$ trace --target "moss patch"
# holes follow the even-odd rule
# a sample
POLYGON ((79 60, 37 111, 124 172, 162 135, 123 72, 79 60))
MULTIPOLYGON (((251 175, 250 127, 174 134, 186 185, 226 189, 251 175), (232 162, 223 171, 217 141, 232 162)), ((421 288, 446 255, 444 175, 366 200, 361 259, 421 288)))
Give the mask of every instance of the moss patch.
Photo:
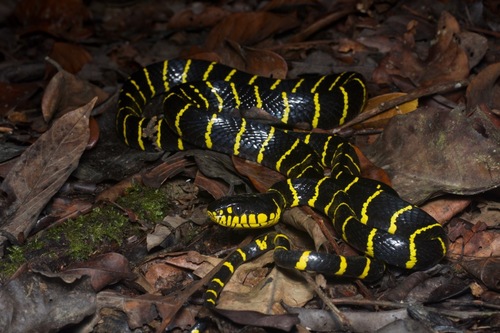
POLYGON ((118 251, 123 244, 124 240, 133 235, 142 236, 145 232, 143 226, 148 225, 152 226, 161 221, 169 212, 171 205, 168 196, 164 193, 169 189, 152 189, 139 186, 135 186, 127 191, 125 195, 117 201, 118 205, 133 213, 141 221, 141 225, 137 223, 132 223, 123 211, 111 204, 104 204, 96 207, 89 213, 67 221, 60 225, 48 229, 32 238, 23 246, 13 246, 8 249, 4 260, 0 260, 0 281, 4 281, 9 277, 24 263, 36 258, 36 264, 54 269, 58 269, 72 263, 85 260, 94 254, 110 251, 118 251))

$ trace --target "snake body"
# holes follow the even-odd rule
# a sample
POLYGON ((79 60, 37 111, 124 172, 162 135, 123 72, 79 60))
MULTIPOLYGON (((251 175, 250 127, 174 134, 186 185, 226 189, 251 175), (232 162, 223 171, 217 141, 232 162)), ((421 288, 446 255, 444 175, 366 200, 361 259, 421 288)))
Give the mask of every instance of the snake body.
POLYGON ((364 106, 367 94, 362 78, 358 73, 347 72, 336 75, 319 76, 288 80, 282 80, 252 75, 220 64, 196 60, 166 60, 146 67, 132 75, 125 83, 120 93, 116 123, 118 134, 127 145, 143 149, 182 150, 194 146, 213 150, 251 160, 278 171, 287 177, 285 181, 275 184, 265 193, 223 198, 209 205, 208 214, 213 221, 231 228, 251 228, 268 227, 278 222, 284 209, 307 204, 328 216, 340 237, 366 256, 348 258, 329 254, 291 250, 287 237, 280 234, 265 235, 231 255, 210 283, 206 295, 206 305, 213 305, 227 280, 238 265, 274 247, 274 259, 279 266, 368 279, 379 279, 384 270, 384 263, 408 269, 427 269, 440 261, 446 253, 445 233, 441 225, 425 212, 400 198, 392 188, 380 182, 360 177, 359 164, 353 148, 346 140, 332 135, 300 133, 279 129, 275 123, 288 127, 307 125, 311 128, 330 128, 340 125, 355 116, 364 106), (162 117, 144 117, 144 108, 151 98, 164 93, 162 117), (240 112, 254 108, 266 110, 273 124, 264 123, 242 117, 240 112), (324 167, 331 168, 331 176, 324 177, 324 167))

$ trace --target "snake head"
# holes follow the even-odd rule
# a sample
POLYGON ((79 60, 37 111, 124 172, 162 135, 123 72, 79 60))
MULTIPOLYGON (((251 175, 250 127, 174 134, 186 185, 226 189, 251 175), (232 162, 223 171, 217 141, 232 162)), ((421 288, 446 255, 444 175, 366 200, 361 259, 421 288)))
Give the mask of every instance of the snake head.
POLYGON ((207 208, 207 213, 210 219, 216 223, 223 226, 233 228, 263 228, 272 226, 278 222, 281 216, 283 209, 278 197, 275 193, 264 193, 262 194, 247 194, 222 198, 209 204, 207 208))

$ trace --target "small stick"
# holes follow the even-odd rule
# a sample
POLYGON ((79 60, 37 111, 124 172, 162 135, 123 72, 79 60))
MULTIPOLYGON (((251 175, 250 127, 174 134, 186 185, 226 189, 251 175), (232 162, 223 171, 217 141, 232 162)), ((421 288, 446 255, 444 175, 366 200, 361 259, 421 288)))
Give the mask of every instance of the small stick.
POLYGON ((381 104, 360 114, 353 119, 332 130, 331 133, 337 133, 346 128, 384 112, 404 103, 424 96, 444 93, 466 87, 470 81, 465 79, 456 81, 446 82, 428 87, 416 89, 407 94, 388 101, 381 104))

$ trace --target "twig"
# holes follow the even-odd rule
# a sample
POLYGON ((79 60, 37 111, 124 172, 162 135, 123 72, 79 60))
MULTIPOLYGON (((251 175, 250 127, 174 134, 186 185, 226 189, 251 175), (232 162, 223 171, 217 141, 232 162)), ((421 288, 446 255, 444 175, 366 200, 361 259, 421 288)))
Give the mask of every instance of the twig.
POLYGON ((339 324, 342 330, 349 330, 351 326, 349 321, 345 315, 339 310, 328 296, 324 294, 320 287, 317 284, 308 272, 300 272, 305 279, 309 285, 313 286, 316 293, 329 309, 331 310, 339 324))
POLYGON ((358 115, 358 116, 342 125, 332 130, 331 133, 337 133, 346 128, 370 118, 407 102, 424 96, 436 94, 440 94, 459 89, 466 87, 469 83, 469 80, 465 79, 456 81, 446 82, 429 87, 416 89, 407 94, 388 101, 381 104, 358 115))

